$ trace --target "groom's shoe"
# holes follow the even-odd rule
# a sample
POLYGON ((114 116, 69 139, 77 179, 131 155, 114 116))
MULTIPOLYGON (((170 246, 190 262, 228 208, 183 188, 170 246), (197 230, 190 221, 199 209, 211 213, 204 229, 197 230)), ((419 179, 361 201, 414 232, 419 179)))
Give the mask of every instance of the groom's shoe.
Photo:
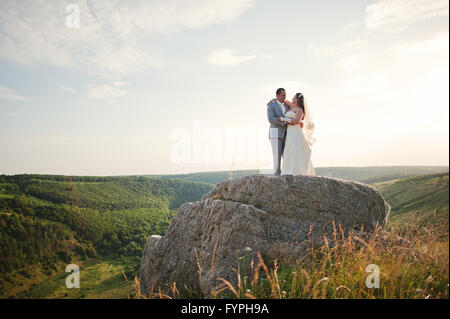
POLYGON ((280 176, 281 175, 281 171, 279 170, 277 170, 274 174, 274 176, 280 176))

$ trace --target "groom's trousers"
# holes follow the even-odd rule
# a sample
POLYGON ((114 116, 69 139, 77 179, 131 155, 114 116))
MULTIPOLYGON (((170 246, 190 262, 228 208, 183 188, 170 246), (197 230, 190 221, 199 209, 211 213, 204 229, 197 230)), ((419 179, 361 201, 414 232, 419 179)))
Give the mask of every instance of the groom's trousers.
POLYGON ((276 176, 280 176, 281 174, 281 158, 284 151, 285 141, 285 139, 270 139, 271 144, 272 148, 273 158, 273 163, 274 175, 276 176))

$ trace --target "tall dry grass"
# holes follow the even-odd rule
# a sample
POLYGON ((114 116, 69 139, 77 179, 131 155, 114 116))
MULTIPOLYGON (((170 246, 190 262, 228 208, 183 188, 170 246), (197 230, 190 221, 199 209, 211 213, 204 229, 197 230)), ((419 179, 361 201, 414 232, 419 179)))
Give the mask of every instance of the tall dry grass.
MULTIPOLYGON (((217 278, 221 283, 211 293, 212 298, 301 298, 306 299, 329 298, 363 299, 386 298, 390 299, 401 298, 449 298, 449 238, 448 223, 427 227, 411 224, 403 228, 393 229, 388 232, 378 228, 371 234, 356 232, 345 234, 340 227, 334 227, 334 231, 330 238, 324 237, 320 245, 310 245, 305 255, 301 258, 293 258, 290 249, 280 249, 268 261, 259 252, 257 262, 250 265, 251 274, 242 276, 239 262, 236 271, 236 285, 222 278, 217 278), (365 271, 368 265, 376 265, 379 269, 379 288, 367 288, 365 279, 371 274, 365 271)), ((163 292, 159 289, 150 293, 150 298, 188 298, 176 288, 176 284, 172 283, 170 291, 163 292)), ((139 292, 138 282, 136 278, 136 297, 142 297, 139 292)), ((198 262, 199 277, 203 273, 198 262)))

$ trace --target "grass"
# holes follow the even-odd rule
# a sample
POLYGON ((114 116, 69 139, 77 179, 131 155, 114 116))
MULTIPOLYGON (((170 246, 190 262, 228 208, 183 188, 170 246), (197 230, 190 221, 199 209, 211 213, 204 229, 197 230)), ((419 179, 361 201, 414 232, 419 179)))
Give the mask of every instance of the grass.
POLYGON ((12 183, 0 183, 0 199, 10 198, 14 198, 14 196, 20 194, 19 190, 18 192, 18 187, 16 184, 12 183))
MULTIPOLYGON (((312 246, 304 257, 295 260, 287 251, 279 251, 276 257, 269 263, 258 252, 258 263, 252 264, 250 276, 243 276, 240 265, 236 270, 236 285, 218 277, 221 282, 211 293, 212 298, 253 298, 263 299, 268 298, 283 299, 290 298, 313 299, 328 298, 363 299, 412 299, 449 298, 449 274, 448 270, 449 256, 448 225, 438 225, 433 228, 411 227, 407 230, 386 232, 380 229, 370 235, 362 236, 355 232, 345 237, 339 230, 335 230, 334 234, 317 247, 312 246), (369 265, 375 265, 379 268, 380 288, 367 288, 366 280, 370 273, 365 271, 369 265)), ((170 291, 162 291, 157 286, 150 296, 154 298, 186 298, 175 288, 177 283, 172 283, 170 291)), ((136 292, 140 287, 136 286, 136 292)), ((142 297, 137 293, 136 297, 142 297)))
POLYGON ((7 198, 12 198, 10 199, 14 198, 14 195, 8 194, 0 194, 0 199, 7 198))
MULTIPOLYGON (((251 266, 252 272, 249 276, 242 275, 240 265, 236 270, 236 284, 220 279, 222 283, 211 294, 213 298, 301 298, 305 299, 326 298, 362 298, 366 299, 427 298, 449 298, 449 250, 448 173, 444 173, 379 182, 373 184, 392 206, 391 216, 385 231, 378 229, 374 234, 363 237, 355 233, 344 236, 338 231, 316 248, 312 246, 304 257, 295 260, 287 251, 280 251, 273 257, 259 255, 258 263, 251 266), (377 265, 380 272, 380 288, 367 288, 366 283, 368 265, 377 265)), ((189 295, 184 295, 177 290, 163 291, 156 289, 151 298, 189 298, 189 295)))
POLYGON ((414 220, 421 223, 422 226, 441 223, 448 223, 449 217, 449 173, 439 174, 420 176, 393 181, 373 184, 383 195, 386 201, 390 203, 392 207, 392 212, 390 218, 390 227, 404 227, 410 224, 414 220))
POLYGON ((23 269, 15 273, 11 279, 15 282, 15 286, 8 289, 8 295, 0 296, 2 298, 7 298, 72 299, 89 298, 101 299, 105 298, 112 299, 132 298, 136 295, 134 289, 134 282, 128 279, 125 271, 129 265, 129 261, 124 259, 101 260, 95 260, 91 259, 86 261, 72 261, 80 267, 80 289, 74 288, 70 289, 66 287, 65 281, 69 273, 65 273, 65 265, 61 265, 56 273, 51 276, 46 275, 37 270, 31 268, 27 269, 23 269))

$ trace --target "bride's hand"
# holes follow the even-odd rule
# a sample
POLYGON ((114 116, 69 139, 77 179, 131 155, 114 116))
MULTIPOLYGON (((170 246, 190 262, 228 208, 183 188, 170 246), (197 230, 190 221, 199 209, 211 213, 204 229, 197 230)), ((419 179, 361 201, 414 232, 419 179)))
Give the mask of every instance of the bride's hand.
POLYGON ((304 122, 302 121, 300 121, 300 127, 303 128, 304 128, 304 122))
POLYGON ((290 101, 286 99, 284 102, 284 103, 290 107, 292 107, 293 103, 290 101))
POLYGON ((269 104, 275 101, 277 99, 274 98, 270 100, 267 104, 269 104))

